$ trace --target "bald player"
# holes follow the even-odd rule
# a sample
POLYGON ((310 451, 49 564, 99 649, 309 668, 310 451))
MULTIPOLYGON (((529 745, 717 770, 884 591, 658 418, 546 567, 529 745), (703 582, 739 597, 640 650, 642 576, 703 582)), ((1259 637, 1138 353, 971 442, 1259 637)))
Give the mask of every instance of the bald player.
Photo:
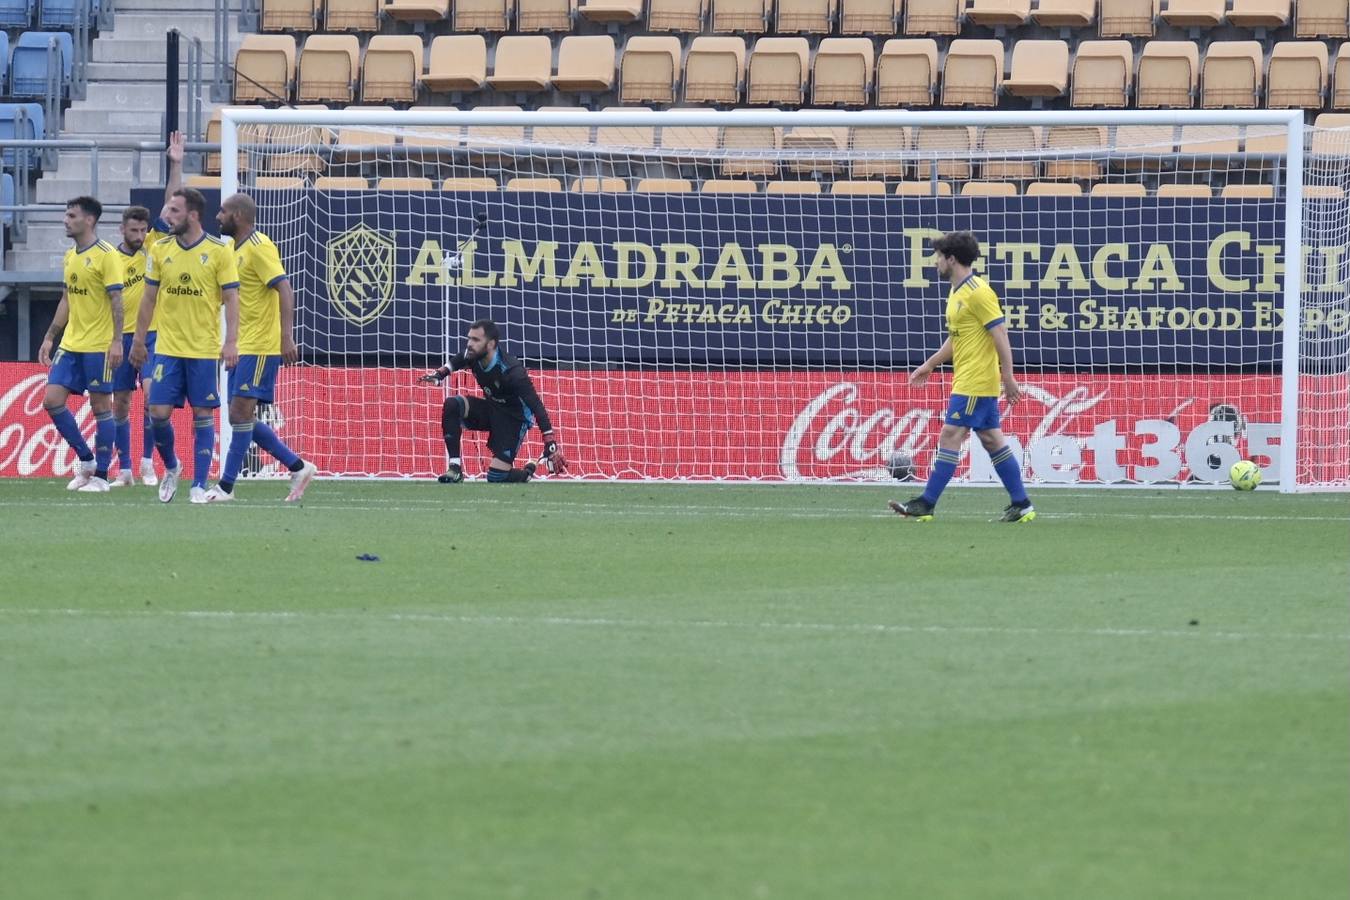
POLYGON ((229 374, 229 418, 232 439, 217 485, 205 494, 208 503, 234 500, 234 488, 250 445, 254 443, 285 465, 291 473, 287 502, 300 501, 318 469, 300 458, 266 424, 256 419, 257 404, 273 402, 277 376, 281 363, 294 364, 300 356, 293 338, 294 294, 275 244, 256 227, 257 208, 253 199, 244 194, 236 194, 223 201, 217 219, 222 235, 232 240, 240 284, 240 321, 239 360, 229 374))

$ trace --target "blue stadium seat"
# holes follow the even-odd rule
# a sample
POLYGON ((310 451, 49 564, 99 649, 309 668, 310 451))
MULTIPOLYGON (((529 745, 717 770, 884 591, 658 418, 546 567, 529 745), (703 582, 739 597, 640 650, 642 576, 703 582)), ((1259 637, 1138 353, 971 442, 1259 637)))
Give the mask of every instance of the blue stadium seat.
MULTIPOLYGON (((0 206, 13 206, 15 202, 15 184, 13 175, 9 173, 4 173, 0 178, 0 206)), ((5 210, 2 217, 3 225, 8 226, 12 224, 14 215, 13 211, 5 210)))
POLYGON ((0 28, 10 28, 19 29, 31 27, 36 0, 0 0, 0 28))
MULTIPOLYGON (((9 103, 0 105, 0 140, 37 140, 44 136, 44 115, 42 105, 37 103, 9 103)), ((3 164, 8 167, 15 166, 19 150, 8 148, 3 152, 3 164)), ((26 151, 30 166, 37 167, 40 156, 38 149, 29 149, 26 151)))
POLYGON ((15 46, 11 66, 10 95, 16 97, 43 97, 47 90, 49 47, 53 44, 57 45, 60 57, 61 93, 65 94, 69 89, 73 63, 73 39, 70 33, 34 32, 21 33, 15 46))
POLYGON ((86 21, 93 23, 99 12, 99 0, 83 0, 42 0, 39 16, 39 27, 46 29, 59 29, 74 28, 79 10, 83 8, 88 11, 86 21))

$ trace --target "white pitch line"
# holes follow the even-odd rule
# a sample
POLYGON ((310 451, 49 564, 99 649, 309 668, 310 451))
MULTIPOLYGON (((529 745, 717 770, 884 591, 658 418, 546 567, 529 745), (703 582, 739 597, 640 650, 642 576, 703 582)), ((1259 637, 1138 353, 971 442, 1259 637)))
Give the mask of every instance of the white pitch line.
POLYGON ((70 608, 0 608, 0 614, 16 616, 137 619, 168 618, 221 620, 296 621, 402 622, 492 626, 544 626, 641 630, 667 628, 859 634, 1029 636, 1216 639, 1233 641, 1256 640, 1281 640, 1323 642, 1350 642, 1350 633, 1255 632, 1136 628, 1055 628, 992 626, 914 625, 878 623, 779 622, 696 619, 626 619, 599 617, 547 616, 543 617, 449 615, 426 613, 359 613, 292 611, 180 610, 123 611, 70 608))

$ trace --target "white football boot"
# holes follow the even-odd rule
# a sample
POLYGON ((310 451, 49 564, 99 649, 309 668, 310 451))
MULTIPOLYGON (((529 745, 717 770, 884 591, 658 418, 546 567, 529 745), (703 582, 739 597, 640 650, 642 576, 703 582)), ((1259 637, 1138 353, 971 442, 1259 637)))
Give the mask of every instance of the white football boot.
POLYGON ((161 502, 166 503, 172 501, 176 493, 179 479, 182 469, 181 461, 178 466, 173 469, 166 469, 164 476, 158 487, 158 494, 161 502))

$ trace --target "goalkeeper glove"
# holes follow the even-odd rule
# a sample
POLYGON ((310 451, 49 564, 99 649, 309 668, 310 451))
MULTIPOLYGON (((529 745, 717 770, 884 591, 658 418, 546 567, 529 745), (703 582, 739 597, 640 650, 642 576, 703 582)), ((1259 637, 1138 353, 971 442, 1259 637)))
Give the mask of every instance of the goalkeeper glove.
POLYGON ((439 384, 452 373, 447 367, 441 367, 433 372, 419 376, 418 381, 421 383, 432 383, 439 384))
POLYGON ((543 434, 544 444, 544 452, 541 461, 547 464, 550 473, 565 473, 567 469, 567 461, 562 451, 559 443, 554 437, 552 432, 543 434))

